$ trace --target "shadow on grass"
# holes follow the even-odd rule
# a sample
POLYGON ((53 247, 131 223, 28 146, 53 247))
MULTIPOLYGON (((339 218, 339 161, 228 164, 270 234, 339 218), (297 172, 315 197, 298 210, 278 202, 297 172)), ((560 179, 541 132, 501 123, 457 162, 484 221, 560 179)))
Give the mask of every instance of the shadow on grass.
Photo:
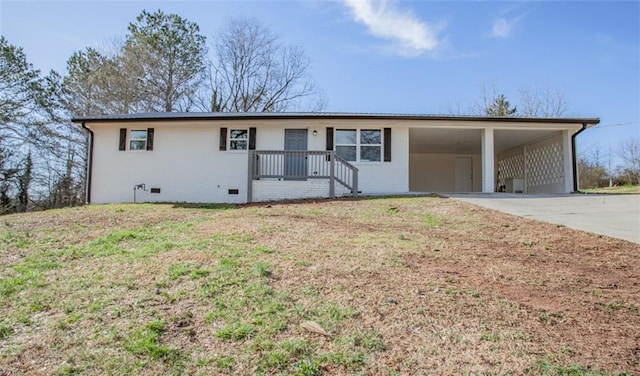
POLYGON ((266 206, 267 207, 285 205, 292 205, 312 203, 319 203, 323 202, 327 203, 332 202, 359 201, 364 201, 386 199, 409 198, 423 197, 440 198, 448 198, 439 194, 429 193, 408 193, 410 194, 368 195, 360 195, 357 197, 348 196, 331 198, 325 197, 310 198, 290 199, 267 201, 261 201, 241 204, 237 204, 237 207, 266 206))
POLYGON ((164 205, 171 204, 173 208, 199 209, 210 210, 222 210, 235 209, 243 207, 254 206, 289 205, 316 202, 351 201, 358 201, 384 199, 418 197, 426 197, 447 198, 441 195, 430 193, 412 193, 410 194, 388 195, 362 195, 356 198, 347 196, 346 197, 326 198, 313 198, 295 199, 268 201, 263 201, 239 204, 217 203, 203 203, 173 202, 155 202, 147 204, 164 205))
POLYGON ((172 203, 174 208, 198 209, 213 210, 223 210, 234 209, 238 207, 238 204, 213 203, 189 203, 183 202, 185 203, 172 203))

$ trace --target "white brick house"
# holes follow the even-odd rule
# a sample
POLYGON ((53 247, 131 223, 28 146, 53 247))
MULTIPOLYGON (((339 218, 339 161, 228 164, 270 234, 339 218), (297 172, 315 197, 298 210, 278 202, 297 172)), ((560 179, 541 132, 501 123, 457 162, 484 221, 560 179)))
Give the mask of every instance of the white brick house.
POLYGON ((411 192, 486 192, 505 191, 529 193, 567 193, 577 190, 575 167, 575 136, 583 130, 598 123, 598 118, 573 118, 551 119, 381 114, 315 113, 150 113, 146 114, 94 116, 72 119, 90 132, 91 139, 87 201, 94 203, 132 202, 135 195, 137 202, 208 202, 235 203, 357 194, 399 194, 411 192))

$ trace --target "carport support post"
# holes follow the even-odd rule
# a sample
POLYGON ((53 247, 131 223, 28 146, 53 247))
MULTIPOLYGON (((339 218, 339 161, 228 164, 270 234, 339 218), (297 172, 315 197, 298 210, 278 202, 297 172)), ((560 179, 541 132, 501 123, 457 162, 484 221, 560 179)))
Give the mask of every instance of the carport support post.
POLYGON ((494 158, 494 128, 485 128, 482 132, 482 138, 481 143, 482 151, 482 193, 490 193, 494 192, 495 188, 494 158))
POLYGON ((571 136, 569 130, 563 130, 562 133, 563 157, 564 177, 564 189, 565 193, 569 193, 573 192, 573 160, 573 156, 572 143, 571 136))

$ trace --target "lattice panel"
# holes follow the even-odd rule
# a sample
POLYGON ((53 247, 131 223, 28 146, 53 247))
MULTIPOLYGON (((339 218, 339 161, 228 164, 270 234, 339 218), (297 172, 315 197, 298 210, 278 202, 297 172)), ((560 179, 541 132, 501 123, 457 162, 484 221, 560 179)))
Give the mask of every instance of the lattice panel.
POLYGON ((498 160, 498 169, 499 173, 498 184, 500 186, 506 185, 506 179, 513 178, 524 178, 524 156, 522 153, 509 156, 498 160))
POLYGON ((564 174, 562 144, 561 140, 555 140, 551 142, 532 149, 527 149, 527 186, 535 186, 551 184, 563 183, 563 172, 564 174))

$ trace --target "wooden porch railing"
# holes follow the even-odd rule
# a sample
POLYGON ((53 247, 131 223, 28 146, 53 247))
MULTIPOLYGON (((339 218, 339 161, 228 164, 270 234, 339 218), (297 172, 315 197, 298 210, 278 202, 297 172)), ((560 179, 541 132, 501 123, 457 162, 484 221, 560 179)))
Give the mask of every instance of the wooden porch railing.
POLYGON ((352 192, 353 198, 358 196, 358 169, 333 151, 292 151, 270 150, 250 150, 248 161, 248 202, 252 202, 252 181, 266 178, 274 178, 288 180, 330 179, 329 197, 335 197, 335 182, 341 184, 352 192))

